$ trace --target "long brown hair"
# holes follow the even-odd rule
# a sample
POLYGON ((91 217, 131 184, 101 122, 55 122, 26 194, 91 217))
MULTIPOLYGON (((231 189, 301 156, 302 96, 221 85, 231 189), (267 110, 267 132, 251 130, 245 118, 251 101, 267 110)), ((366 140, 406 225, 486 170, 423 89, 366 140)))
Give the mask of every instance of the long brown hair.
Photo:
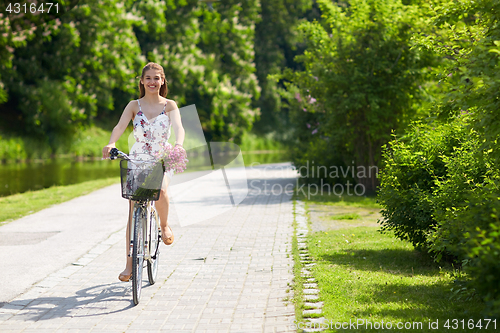
MULTIPOLYGON (((167 81, 165 77, 164 71, 162 66, 158 64, 153 62, 149 62, 142 70, 141 77, 144 81, 144 78, 145 72, 151 69, 159 70, 161 78, 164 80, 164 84, 160 87, 159 95, 165 98, 167 98, 166 97, 168 93, 167 81)), ((144 86, 139 79, 139 83, 140 97, 141 98, 145 96, 145 90, 144 86)))

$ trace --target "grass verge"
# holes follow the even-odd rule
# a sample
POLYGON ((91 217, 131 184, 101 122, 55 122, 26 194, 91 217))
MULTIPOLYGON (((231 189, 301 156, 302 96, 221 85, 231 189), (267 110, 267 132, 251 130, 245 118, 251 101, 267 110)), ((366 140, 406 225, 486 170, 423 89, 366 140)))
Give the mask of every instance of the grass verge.
MULTIPOLYGON (((439 322, 439 331, 444 331, 446 320, 453 319, 478 322, 483 305, 479 300, 450 300, 455 272, 452 267, 440 267, 426 257, 415 251, 409 243, 398 240, 391 235, 382 235, 374 227, 356 227, 315 233, 308 238, 308 245, 312 256, 317 264, 313 270, 320 289, 320 297, 324 302, 323 315, 329 320, 335 322, 345 322, 361 320, 380 323, 392 323, 393 329, 368 329, 364 326, 355 330, 359 332, 369 331, 386 332, 394 331, 398 323, 410 323, 415 331, 426 332, 437 331, 429 328, 429 322, 439 322), (423 327, 414 326, 421 322, 423 327)), ((476 331, 467 329, 462 331, 476 331)))
POLYGON ((360 215, 356 213, 349 213, 345 214, 341 214, 335 215, 331 217, 332 219, 341 220, 356 220, 360 218, 360 215))
POLYGON ((103 187, 120 182, 120 177, 109 178, 94 180, 76 184, 64 186, 54 186, 49 188, 36 191, 31 191, 0 198, 0 226, 14 220, 49 207, 89 193, 103 187))
MULTIPOLYGON (((480 314, 485 305, 478 298, 466 299, 453 298, 454 279, 461 273, 449 265, 437 264, 428 257, 416 251, 411 244, 400 240, 389 234, 381 234, 378 227, 347 226, 340 228, 316 232, 308 234, 308 246, 310 254, 317 265, 311 270, 320 290, 320 300, 324 302, 323 315, 327 320, 322 326, 328 325, 328 332, 393 332, 397 331, 430 332, 452 331, 457 332, 469 332, 496 331, 500 323, 490 321, 488 329, 484 329, 487 322, 480 314)), ((345 205, 360 208, 372 209, 376 204, 374 198, 353 197, 329 201, 324 196, 305 198, 307 210, 327 205, 333 212, 338 208, 345 209, 345 205)), ((294 256, 296 264, 301 262, 294 256)))
POLYGON ((302 192, 298 192, 295 197, 298 200, 304 201, 306 205, 311 204, 319 204, 323 206, 351 207, 371 208, 375 208, 379 209, 383 208, 377 203, 376 197, 370 196, 363 196, 347 195, 339 196, 332 194, 319 194, 307 196, 302 192))

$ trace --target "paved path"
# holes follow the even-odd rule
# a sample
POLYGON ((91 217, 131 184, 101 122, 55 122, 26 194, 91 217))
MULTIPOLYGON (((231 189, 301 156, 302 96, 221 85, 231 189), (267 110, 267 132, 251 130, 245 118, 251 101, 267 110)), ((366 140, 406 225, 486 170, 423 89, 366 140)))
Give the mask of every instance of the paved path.
POLYGON ((0 227, 0 306, 13 298, 26 291, 34 284, 42 280, 50 274, 76 261, 83 255, 94 248, 96 244, 106 240, 112 233, 123 229, 127 216, 127 201, 120 197, 119 185, 98 190, 92 193, 43 210, 0 227))
MULTIPOLYGON (((110 228, 102 231, 89 252, 82 252, 79 258, 67 257, 64 267, 54 266, 50 274, 18 296, 5 303, 0 309, 0 332, 157 332, 293 332, 291 324, 295 318, 291 290, 293 261, 291 253, 292 228, 293 219, 291 193, 280 191, 286 184, 294 183, 294 173, 288 164, 277 164, 272 171, 269 165, 247 169, 248 180, 252 189, 244 201, 237 206, 209 220, 183 227, 174 221, 170 221, 176 237, 173 246, 162 245, 159 276, 156 285, 143 285, 141 302, 135 307, 131 300, 131 284, 118 281, 117 276, 124 266, 124 225, 117 232, 110 228), (264 192, 264 178, 268 184, 264 192)), ((107 191, 120 191, 114 186, 89 194, 99 208, 107 205, 107 191)), ((71 244, 54 241, 62 232, 47 237, 44 241, 61 250, 71 249, 71 244)), ((96 214, 102 221, 102 209, 81 211, 79 219, 96 219, 96 214)), ((115 219, 125 221, 126 209, 123 216, 110 217, 109 225, 116 223, 115 219)), ((6 226, 23 223, 20 219, 6 226)), ((0 266, 3 270, 5 262, 1 261, 0 266)))

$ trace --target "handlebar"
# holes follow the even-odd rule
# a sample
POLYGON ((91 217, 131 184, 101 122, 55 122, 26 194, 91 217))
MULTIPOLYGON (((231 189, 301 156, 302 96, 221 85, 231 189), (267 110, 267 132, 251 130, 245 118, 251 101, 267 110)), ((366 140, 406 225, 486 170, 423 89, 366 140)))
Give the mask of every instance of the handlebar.
POLYGON ((128 156, 124 153, 120 151, 116 148, 112 148, 110 151, 109 156, 111 160, 113 160, 117 158, 121 158, 126 160, 130 160, 128 156))

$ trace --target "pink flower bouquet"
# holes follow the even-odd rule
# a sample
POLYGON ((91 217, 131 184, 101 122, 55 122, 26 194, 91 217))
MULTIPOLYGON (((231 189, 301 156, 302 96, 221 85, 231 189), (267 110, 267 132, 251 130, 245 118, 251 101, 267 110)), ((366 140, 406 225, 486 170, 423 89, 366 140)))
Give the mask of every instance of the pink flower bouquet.
POLYGON ((181 173, 186 170, 188 161, 185 150, 181 147, 173 146, 167 142, 163 143, 163 142, 159 144, 161 148, 155 155, 156 159, 162 161, 166 171, 173 170, 174 173, 181 173))

